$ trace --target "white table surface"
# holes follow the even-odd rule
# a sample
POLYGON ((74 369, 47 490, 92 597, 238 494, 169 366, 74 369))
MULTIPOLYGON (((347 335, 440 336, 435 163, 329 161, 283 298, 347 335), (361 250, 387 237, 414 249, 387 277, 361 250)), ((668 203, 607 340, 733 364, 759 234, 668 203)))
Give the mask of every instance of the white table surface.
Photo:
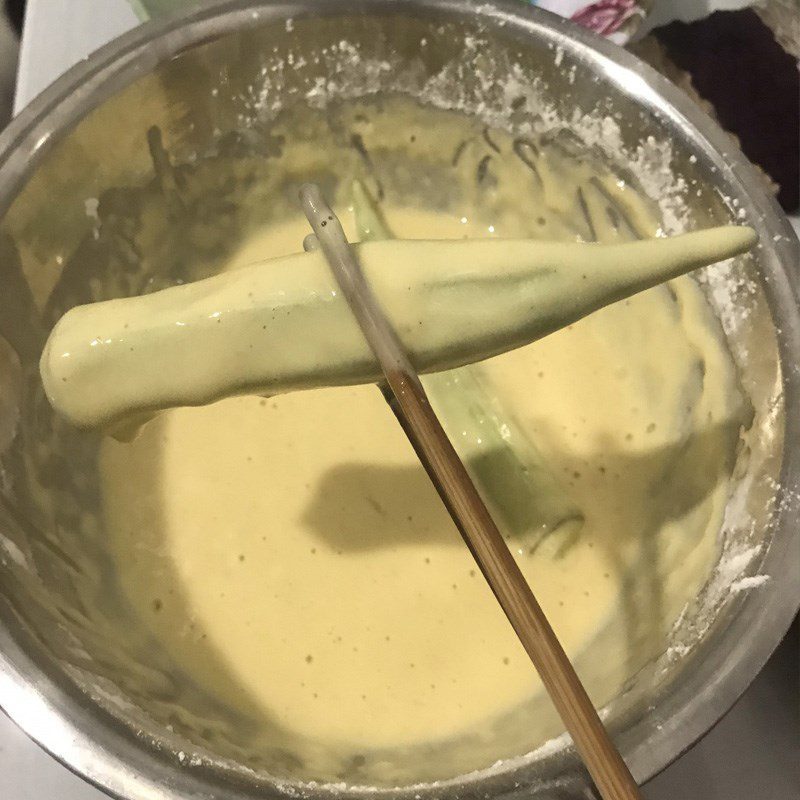
MULTIPOLYGON (((647 800, 800 800, 800 720, 798 716, 798 673, 800 650, 796 624, 794 631, 739 703, 701 742, 643 789, 647 800)), ((29 0, 20 58, 15 110, 19 110, 56 77, 101 45, 134 26, 138 22, 125 0, 29 0)), ((106 796, 77 778, 31 743, 4 715, 0 714, 0 799, 5 800, 101 800, 106 796)))

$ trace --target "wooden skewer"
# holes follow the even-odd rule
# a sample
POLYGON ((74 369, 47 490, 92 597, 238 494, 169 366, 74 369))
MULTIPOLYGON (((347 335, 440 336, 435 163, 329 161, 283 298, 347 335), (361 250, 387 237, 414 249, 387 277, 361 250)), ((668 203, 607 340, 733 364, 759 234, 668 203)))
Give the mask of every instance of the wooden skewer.
POLYGON ((582 684, 466 470, 430 405, 422 384, 393 328, 383 313, 345 236, 340 222, 326 203, 316 185, 306 183, 299 192, 304 211, 316 235, 316 241, 306 238, 305 249, 321 248, 386 378, 383 392, 493 592, 537 670, 596 786, 604 800, 640 800, 641 795, 626 765, 611 740, 582 684))

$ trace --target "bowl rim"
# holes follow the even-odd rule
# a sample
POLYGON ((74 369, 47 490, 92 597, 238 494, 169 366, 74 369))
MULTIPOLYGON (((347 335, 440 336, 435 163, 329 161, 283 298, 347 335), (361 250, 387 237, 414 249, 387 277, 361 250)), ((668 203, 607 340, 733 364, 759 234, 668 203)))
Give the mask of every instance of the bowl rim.
MULTIPOLYGON (((514 0, 498 0, 475 6, 468 0, 333 0, 315 8, 297 1, 216 0, 195 11, 148 22, 110 42, 60 77, 23 109, 0 136, 0 215, 4 215, 23 184, 43 160, 52 145, 95 107, 178 53, 248 26, 313 15, 329 17, 374 12, 434 12, 454 21, 480 18, 486 28, 511 27, 521 36, 542 36, 567 49, 582 48, 581 56, 622 92, 655 111, 679 129, 710 158, 731 195, 739 198, 746 219, 759 230, 763 285, 773 315, 782 321, 778 343, 786 409, 781 490, 788 499, 800 483, 800 417, 800 374, 800 277, 792 267, 800 263, 800 243, 774 198, 767 195, 761 178, 726 133, 682 91, 631 53, 562 18, 514 0)), ((757 594, 745 593, 723 635, 724 646, 693 668, 692 680, 667 696, 658 721, 641 717, 618 740, 634 776, 641 783, 657 774, 707 732, 731 708, 773 653, 800 607, 800 526, 796 525, 797 502, 780 503, 774 519, 775 534, 761 566, 772 578, 757 594)), ((90 714, 84 695, 64 680, 45 671, 4 626, 0 625, 0 707, 35 741, 70 770, 107 793, 125 800, 177 800, 209 797, 210 785, 194 772, 134 745, 125 728, 109 715, 104 719, 97 705, 90 714)), ((497 795, 520 794, 526 787, 506 782, 497 795)), ((430 784, 414 788, 414 795, 427 794, 430 784)), ((224 790, 232 797, 252 797, 250 793, 224 790)), ((519 778, 524 775, 524 765, 508 773, 519 778)), ((374 793, 404 792, 408 786, 374 793)))

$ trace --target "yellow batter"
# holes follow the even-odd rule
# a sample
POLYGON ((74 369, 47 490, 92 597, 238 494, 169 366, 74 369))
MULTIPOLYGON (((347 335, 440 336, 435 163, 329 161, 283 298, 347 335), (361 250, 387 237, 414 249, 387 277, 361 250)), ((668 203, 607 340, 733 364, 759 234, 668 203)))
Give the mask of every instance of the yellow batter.
MULTIPOLYGON (((53 406, 79 427, 115 426, 164 408, 206 404, 234 394, 274 394, 317 387, 377 382, 381 372, 322 254, 321 250, 269 259, 204 280, 141 296, 80 306, 69 311, 52 331, 41 359, 41 373, 48 397, 53 406), (203 352, 202 370, 192 355, 203 352)), ((744 250, 755 242, 755 233, 748 227, 725 226, 674 237, 606 246, 516 239, 370 241, 354 246, 366 276, 419 371, 440 370, 496 355, 540 338, 608 304, 744 250)), ((271 254, 270 241, 261 252, 271 254)))
MULTIPOLYGON (((105 441, 102 465, 107 518, 128 596, 144 620, 189 674, 235 706, 264 713, 291 742, 299 736, 346 754, 439 741, 473 732, 542 690, 540 683, 376 387, 316 389, 272 398, 242 397, 202 408, 173 410, 151 422, 133 444, 105 441)), ((703 580, 715 556, 715 535, 727 487, 717 468, 731 458, 731 421, 738 403, 732 366, 719 341, 700 293, 690 280, 683 279, 607 309, 543 341, 485 362, 485 375, 521 427, 529 432, 587 519, 580 537, 561 560, 545 549, 532 555, 511 536, 524 571, 569 654, 579 654, 610 621, 618 627, 616 663, 621 676, 631 667, 626 643, 666 629, 703 580), (658 599, 645 586, 637 600, 652 617, 639 621, 646 631, 629 629, 621 620, 630 574, 639 568, 644 551, 657 554, 658 599), (702 428, 699 441, 687 437, 693 427, 702 428)), ((386 215, 397 236, 425 238, 486 235, 486 230, 454 216, 390 208, 386 215)), ((308 227, 299 221, 261 232, 244 246, 227 268, 243 266, 265 253, 295 252, 308 227)))
MULTIPOLYGON (((167 656, 184 697, 213 698, 178 708, 167 692, 158 722, 273 775, 387 786, 450 777, 526 752, 562 730, 537 677, 478 572, 400 429, 374 385, 228 399, 211 406, 170 410, 150 421, 132 443, 103 439, 101 465, 104 514, 113 564, 133 621, 148 631, 159 663, 167 656)), ((524 528, 531 496, 479 480, 526 575, 596 703, 605 703, 651 658, 664 651, 666 632, 706 580, 712 566, 745 404, 717 324, 693 280, 681 278, 598 312, 545 339, 474 366, 486 393, 499 401, 486 413, 486 438, 479 416, 459 431, 459 415, 439 389, 431 393, 457 446, 475 476, 491 479, 494 453, 502 444, 521 456, 534 444, 560 508, 578 509, 582 521, 573 540, 524 528)), ((154 186, 138 238, 145 274, 181 274, 186 281, 297 251, 308 229, 296 209, 296 186, 312 178, 328 186, 350 237, 354 236, 347 195, 352 177, 386 183, 385 217, 394 236, 406 238, 496 237, 614 244, 657 236, 660 219, 631 183, 562 147, 487 132, 476 122, 399 101, 342 106, 332 125, 323 116, 278 123, 270 133, 284 142, 281 158, 234 159, 229 204, 239 210, 213 227, 203 218, 182 237, 170 237, 169 204, 154 186), (242 248, 232 255, 222 246, 232 231, 242 248)), ((223 187, 215 165, 199 161, 186 190, 215 200, 223 187)), ((201 376, 213 353, 199 346, 180 368, 201 376)), ((167 389, 179 374, 165 367, 167 389)))

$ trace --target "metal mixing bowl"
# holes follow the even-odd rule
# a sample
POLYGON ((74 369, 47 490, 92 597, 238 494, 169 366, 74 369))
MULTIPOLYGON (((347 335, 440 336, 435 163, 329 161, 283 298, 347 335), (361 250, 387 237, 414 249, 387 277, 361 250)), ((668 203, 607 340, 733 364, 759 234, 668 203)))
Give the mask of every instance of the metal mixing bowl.
MULTIPOLYGON (((737 469, 723 533, 721 565, 673 633, 672 647, 641 669, 607 706, 610 727, 637 780, 645 781, 685 750, 726 712, 767 660, 797 611, 800 581, 797 518, 800 328, 798 324, 798 240, 757 175, 725 134, 682 93, 634 57, 555 17, 511 2, 476 6, 462 0, 331 0, 325 3, 219 2, 182 20, 149 23, 105 47, 38 97, 0 137, 0 367, 4 389, 0 404, 0 705, 22 728, 63 763, 113 795, 129 799, 350 795, 352 788, 296 785, 271 763, 236 765, 235 748, 216 758, 214 729, 200 730, 194 741, 165 710, 181 698, 181 682, 153 665, 145 680, 132 667, 144 658, 133 631, 123 630, 112 603, 98 599, 113 577, 100 530, 85 533, 97 500, 86 440, 53 420, 42 398, 35 366, 44 336, 59 311, 99 290, 91 267, 102 254, 120 263, 116 293, 136 291, 126 273, 125 226, 132 189, 152 179, 151 152, 161 152, 147 128, 157 125, 173 158, 190 160, 213 149, 258 146, 276 109, 320 103, 322 97, 400 92, 485 118, 491 124, 551 131, 573 128, 570 147, 589 150, 636 176, 663 205, 665 229, 743 220, 757 228, 761 242, 755 254, 728 266, 707 284, 755 414, 737 469)), ((434 783, 372 791, 399 797, 589 797, 586 780, 570 749, 511 760, 504 766, 434 783)))

